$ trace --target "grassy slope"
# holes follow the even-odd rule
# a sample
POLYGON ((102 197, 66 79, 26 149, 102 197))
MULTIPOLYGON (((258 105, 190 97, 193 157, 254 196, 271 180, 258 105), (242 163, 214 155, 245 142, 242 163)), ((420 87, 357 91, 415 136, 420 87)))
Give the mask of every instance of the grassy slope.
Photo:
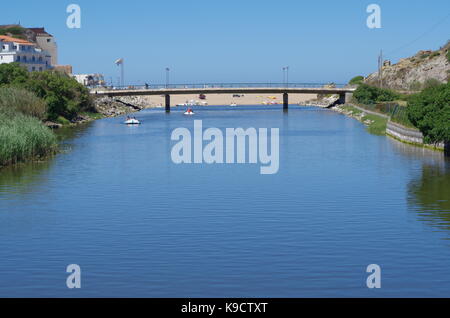
MULTIPOLYGON (((375 134, 378 135, 383 135, 386 133, 387 123, 388 120, 386 118, 370 114, 366 114, 365 116, 360 119, 360 121, 364 122, 368 120, 370 120, 372 123, 368 125, 367 129, 369 133, 375 134)), ((341 107, 347 111, 351 111, 353 116, 360 117, 358 116, 362 114, 362 111, 354 107, 348 105, 341 107)))

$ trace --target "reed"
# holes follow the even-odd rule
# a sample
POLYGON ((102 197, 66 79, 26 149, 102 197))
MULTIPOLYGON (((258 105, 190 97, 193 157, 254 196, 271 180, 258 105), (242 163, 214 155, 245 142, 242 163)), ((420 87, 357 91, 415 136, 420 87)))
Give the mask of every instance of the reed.
POLYGON ((56 152, 57 148, 57 139, 55 135, 50 129, 43 125, 41 121, 36 118, 20 113, 13 113, 10 111, 2 111, 0 108, 0 166, 3 166, 20 162, 31 159, 40 158, 56 152))
POLYGON ((0 111, 11 113, 23 113, 21 114, 32 116, 42 120, 45 118, 47 109, 45 101, 37 97, 34 93, 24 89, 13 87, 5 86, 0 88, 0 111))

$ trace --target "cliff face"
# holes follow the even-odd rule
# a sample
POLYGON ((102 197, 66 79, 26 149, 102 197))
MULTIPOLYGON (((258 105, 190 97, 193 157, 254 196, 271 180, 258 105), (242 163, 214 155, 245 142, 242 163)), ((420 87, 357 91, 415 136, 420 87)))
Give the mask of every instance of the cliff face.
MULTIPOLYGON (((436 51, 420 51, 415 56, 408 58, 402 59, 396 64, 390 66, 388 62, 383 68, 383 86, 391 89, 410 90, 420 89, 421 84, 425 83, 427 80, 434 79, 439 81, 445 84, 450 78, 450 63, 447 55, 450 49, 450 41, 446 46, 436 51)), ((365 80, 366 83, 372 85, 379 85, 379 80, 378 71, 368 76, 365 80)))

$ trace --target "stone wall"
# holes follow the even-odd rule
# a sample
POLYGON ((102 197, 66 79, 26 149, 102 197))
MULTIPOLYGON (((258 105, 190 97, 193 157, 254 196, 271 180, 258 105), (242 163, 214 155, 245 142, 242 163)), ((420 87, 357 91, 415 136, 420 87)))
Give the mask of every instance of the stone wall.
POLYGON ((386 134, 390 136, 405 142, 419 145, 423 145, 429 147, 444 150, 446 145, 442 143, 434 145, 424 144, 424 136, 419 130, 406 127, 396 123, 389 121, 387 125, 386 134))

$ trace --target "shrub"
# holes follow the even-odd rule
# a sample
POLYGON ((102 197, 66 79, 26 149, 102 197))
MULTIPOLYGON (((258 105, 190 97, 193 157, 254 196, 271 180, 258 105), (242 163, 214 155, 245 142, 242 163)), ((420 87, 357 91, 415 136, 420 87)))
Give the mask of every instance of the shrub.
POLYGON ((350 86, 351 85, 358 85, 363 83, 364 79, 364 77, 362 76, 357 76, 353 78, 349 81, 350 86))
POLYGON ((356 90, 353 95, 357 102, 364 104, 373 104, 378 102, 382 102, 393 101, 399 98, 398 94, 390 90, 367 85, 368 84, 361 84, 356 90))
POLYGON ((63 73, 53 71, 35 72, 29 73, 17 63, 0 64, 0 86, 7 85, 23 88, 32 92, 45 101, 47 105, 47 115, 48 119, 53 120, 61 116, 72 120, 79 112, 88 111, 95 111, 88 89, 79 83, 74 79, 63 73))
POLYGON ((407 108, 409 120, 424 134, 424 141, 428 143, 450 142, 450 83, 449 83, 427 88, 420 93, 410 96, 408 108, 407 108))
POLYGON ((450 50, 448 51, 447 52, 446 57, 447 55, 447 59, 450 63, 450 50))
POLYGON ((418 81, 414 81, 409 84, 409 89, 412 91, 420 91, 422 88, 422 83, 421 83, 418 81))
POLYGON ((425 89, 432 87, 435 87, 441 85, 442 83, 438 80, 434 78, 429 78, 431 79, 428 79, 424 82, 423 87, 425 89))
POLYGON ((10 85, 23 84, 27 82, 29 78, 29 74, 27 70, 19 65, 18 63, 11 63, 7 64, 0 64, 0 86, 5 85, 10 85))
POLYGON ((435 57, 440 56, 440 52, 438 51, 433 52, 430 56, 430 58, 434 58, 435 57))
POLYGON ((48 71, 36 72, 30 74, 30 79, 25 85, 26 88, 34 92, 46 101, 48 109, 47 115, 49 120, 54 120, 60 116, 62 116, 70 120, 76 116, 78 112, 94 110, 91 98, 88 89, 79 83, 74 79, 60 72, 48 71))

